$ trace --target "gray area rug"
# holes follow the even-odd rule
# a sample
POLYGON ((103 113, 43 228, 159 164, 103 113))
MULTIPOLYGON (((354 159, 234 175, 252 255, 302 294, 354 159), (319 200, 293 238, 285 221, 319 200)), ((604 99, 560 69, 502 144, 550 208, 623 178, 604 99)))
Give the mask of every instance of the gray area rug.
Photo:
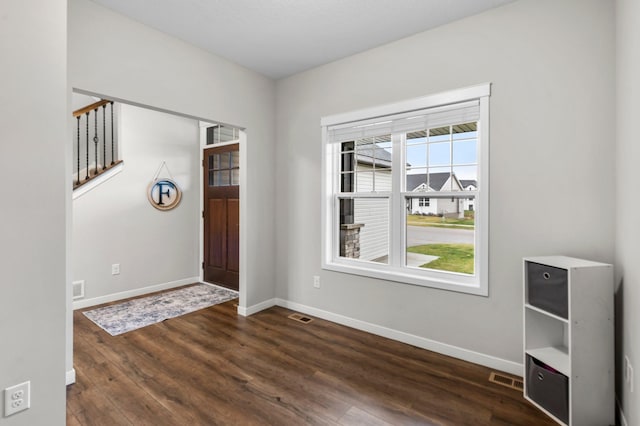
POLYGON ((118 335, 188 313, 234 299, 238 297, 238 292, 204 284, 199 284, 189 287, 156 295, 138 299, 83 312, 85 316, 113 336, 118 335))

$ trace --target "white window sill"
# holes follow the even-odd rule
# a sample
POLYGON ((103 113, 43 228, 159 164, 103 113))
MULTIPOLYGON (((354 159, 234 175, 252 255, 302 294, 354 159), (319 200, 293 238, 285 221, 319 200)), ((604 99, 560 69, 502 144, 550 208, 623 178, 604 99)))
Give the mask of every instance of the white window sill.
POLYGON ((375 265, 368 262, 361 261, 334 262, 327 262, 323 263, 322 268, 326 270, 362 276, 413 285, 457 292, 481 296, 488 296, 488 285, 483 286, 476 282, 478 278, 470 276, 464 274, 431 272, 426 276, 421 269, 415 271, 419 273, 412 273, 411 268, 399 268, 395 269, 388 265, 383 265, 379 268, 375 265), (359 266, 357 263, 363 263, 359 266))

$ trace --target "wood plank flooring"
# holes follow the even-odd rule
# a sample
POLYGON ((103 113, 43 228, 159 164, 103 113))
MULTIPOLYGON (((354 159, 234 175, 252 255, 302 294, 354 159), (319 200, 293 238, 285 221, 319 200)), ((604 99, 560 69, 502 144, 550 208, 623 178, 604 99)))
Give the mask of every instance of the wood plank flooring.
POLYGON ((237 315, 232 301, 114 337, 110 336, 78 311, 74 313, 74 363, 78 381, 67 388, 67 425, 307 425, 556 425, 522 398, 521 392, 488 382, 489 369, 318 319, 306 325, 288 318, 292 311, 275 307, 246 318, 237 315))

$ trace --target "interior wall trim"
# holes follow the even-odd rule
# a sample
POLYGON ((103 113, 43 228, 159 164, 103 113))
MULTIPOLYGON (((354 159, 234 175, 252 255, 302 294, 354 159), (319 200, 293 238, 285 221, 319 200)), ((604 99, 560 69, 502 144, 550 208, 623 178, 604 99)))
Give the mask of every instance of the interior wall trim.
POLYGON ((254 314, 261 311, 269 308, 273 306, 276 306, 276 302, 278 299, 273 298, 249 307, 238 306, 237 311, 239 315, 246 317, 254 314))
POLYGON ((73 369, 66 371, 65 380, 65 385, 67 385, 74 384, 76 380, 76 373, 75 368, 71 368, 73 369))
POLYGON ((383 337, 398 341, 455 358, 481 365, 493 369, 505 372, 522 377, 524 370, 523 364, 500 358, 463 348, 418 336, 342 315, 279 298, 274 298, 246 308, 238 307, 238 314, 248 316, 275 305, 290 309, 299 312, 383 337))
POLYGON ((189 284, 198 283, 200 282, 199 276, 196 276, 159 284, 111 294, 106 295, 93 298, 77 300, 73 302, 73 310, 81 309, 93 306, 138 296, 159 291, 173 288, 189 284))

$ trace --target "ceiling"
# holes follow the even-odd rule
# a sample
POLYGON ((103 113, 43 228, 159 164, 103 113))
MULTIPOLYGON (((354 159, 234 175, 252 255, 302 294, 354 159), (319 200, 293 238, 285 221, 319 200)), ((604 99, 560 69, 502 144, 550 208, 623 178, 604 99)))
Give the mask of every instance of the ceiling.
POLYGON ((515 0, 153 0, 93 0, 98 3, 142 23, 272 78, 278 79, 370 49, 510 2, 515 0))

